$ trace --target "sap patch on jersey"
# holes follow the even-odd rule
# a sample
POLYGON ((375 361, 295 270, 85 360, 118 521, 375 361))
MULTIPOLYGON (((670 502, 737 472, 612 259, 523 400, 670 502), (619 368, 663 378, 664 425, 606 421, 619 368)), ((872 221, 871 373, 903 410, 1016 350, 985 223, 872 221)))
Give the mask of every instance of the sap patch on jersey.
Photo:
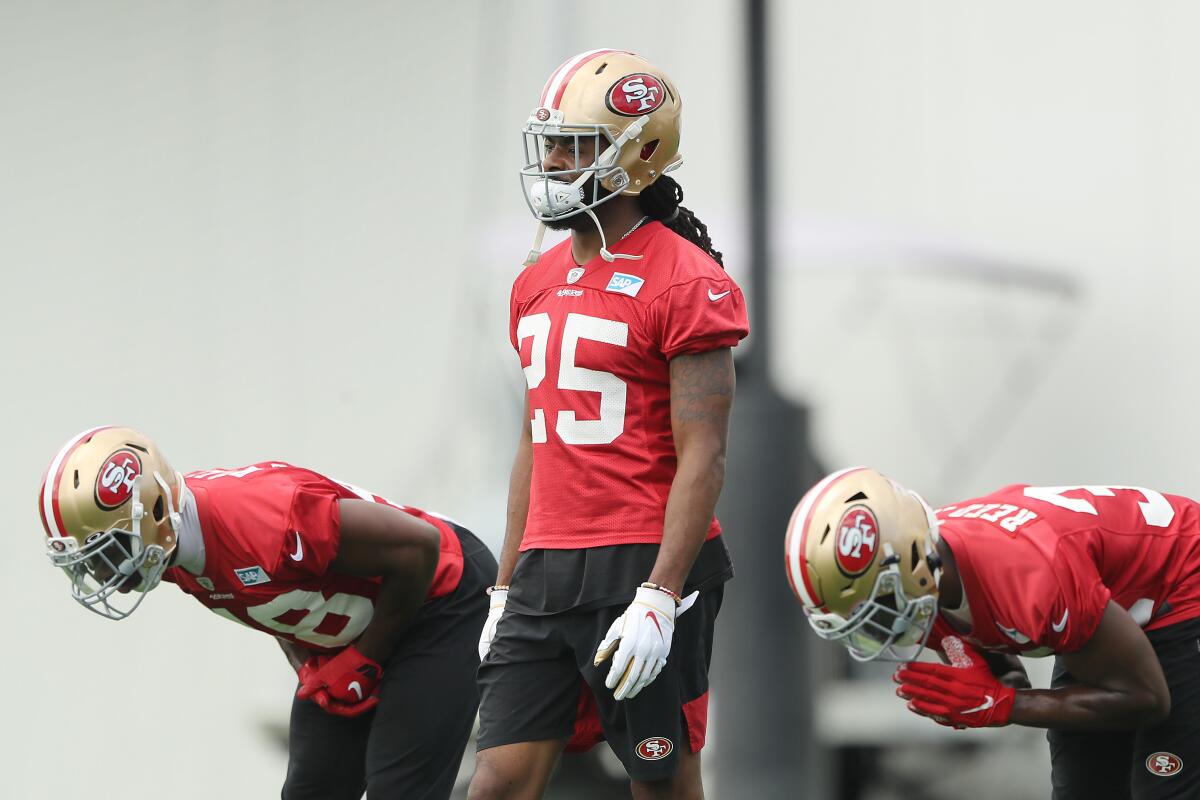
POLYGON ((270 582, 270 577, 261 566, 256 566, 241 568, 233 570, 235 574, 244 586, 250 586, 264 584, 270 582))
POLYGON ((621 293, 635 298, 645 282, 643 278, 636 276, 618 272, 615 272, 606 287, 606 291, 621 293))

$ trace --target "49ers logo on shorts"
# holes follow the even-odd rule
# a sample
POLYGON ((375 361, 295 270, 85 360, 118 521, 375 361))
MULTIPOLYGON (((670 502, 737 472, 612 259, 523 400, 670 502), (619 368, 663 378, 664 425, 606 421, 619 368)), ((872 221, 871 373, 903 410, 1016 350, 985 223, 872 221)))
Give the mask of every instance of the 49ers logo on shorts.
POLYGON ((645 73, 636 73, 622 77, 610 87, 605 99, 607 107, 616 114, 634 117, 651 113, 662 105, 666 91, 662 83, 655 76, 645 73))
POLYGON ((659 760, 666 757, 673 751, 673 743, 669 739, 661 737, 651 737, 645 739, 638 744, 635 751, 638 757, 648 761, 659 760))
POLYGON ((865 505, 855 505, 846 511, 837 525, 835 547, 835 561, 840 571, 848 577, 856 577, 866 571, 873 561, 878 549, 878 523, 873 513, 865 505))
POLYGON ((1162 751, 1153 753, 1146 758, 1145 765, 1148 771, 1157 776, 1168 777, 1181 772, 1183 765, 1180 757, 1172 753, 1162 751))
POLYGON ((137 454, 128 449, 120 449, 109 456, 98 472, 95 488, 95 498, 98 505, 105 510, 115 510, 130 499, 135 481, 142 472, 142 464, 137 454))

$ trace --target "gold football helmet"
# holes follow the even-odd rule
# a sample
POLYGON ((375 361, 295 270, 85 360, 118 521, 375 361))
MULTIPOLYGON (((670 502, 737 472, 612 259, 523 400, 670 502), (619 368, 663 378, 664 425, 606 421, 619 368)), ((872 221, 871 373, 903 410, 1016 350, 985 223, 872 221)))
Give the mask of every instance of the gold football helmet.
POLYGON ((937 553, 938 519, 922 498, 868 467, 854 467, 832 473, 809 490, 799 502, 789 522, 785 543, 785 562, 790 585, 802 603, 811 626, 820 637, 842 643, 856 660, 911 660, 924 645, 936 616, 941 563, 937 553))
POLYGON ((47 538, 47 554, 54 565, 64 570, 72 582, 72 596, 86 608, 110 619, 121 619, 131 614, 161 578, 178 543, 184 488, 183 475, 172 469, 154 443, 144 435, 128 428, 106 426, 90 429, 72 438, 59 450, 47 469, 39 494, 39 510, 47 538), (129 600, 120 599, 132 590, 137 592, 129 600))
MULTIPOLYGON (((681 128, 681 97, 667 74, 643 58, 625 51, 601 49, 584 52, 567 60, 554 71, 543 88, 540 100, 524 124, 525 164, 521 174, 526 200, 535 217, 543 223, 586 213, 595 220, 592 209, 619 194, 638 195, 662 175, 677 168, 683 161, 678 152, 681 128), (576 159, 572 170, 545 170, 543 162, 549 139, 572 138, 576 159), (579 163, 580 143, 590 138, 595 158, 591 164, 579 163)), ((543 231, 539 229, 533 260, 543 231)))

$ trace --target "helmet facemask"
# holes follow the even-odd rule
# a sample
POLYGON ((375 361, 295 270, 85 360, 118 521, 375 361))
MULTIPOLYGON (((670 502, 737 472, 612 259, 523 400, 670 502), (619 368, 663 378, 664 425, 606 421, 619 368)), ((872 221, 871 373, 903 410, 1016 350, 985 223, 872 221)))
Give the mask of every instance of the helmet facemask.
MULTIPOLYGON (((92 533, 81 543, 73 536, 47 539, 47 554, 53 564, 64 570, 72 584, 72 597, 87 609, 107 618, 117 620, 127 617, 139 606, 147 593, 158 585, 169 562, 169 553, 158 541, 161 537, 142 537, 143 526, 169 525, 174 535, 172 541, 178 541, 181 514, 175 509, 170 488, 160 473, 154 472, 153 478, 161 491, 149 520, 141 500, 140 480, 133 482, 130 517, 118 521, 106 530, 92 533), (152 543, 146 545, 146 538, 152 539, 152 543)), ((182 476, 176 472, 177 486, 183 488, 182 476)))
POLYGON ((624 169, 616 165, 623 147, 637 137, 645 123, 645 118, 636 119, 622 132, 616 132, 611 126, 599 124, 585 125, 578 124, 564 125, 561 112, 535 108, 523 128, 525 164, 520 173, 526 201, 535 217, 542 222, 559 221, 587 212, 617 196, 629 183, 629 177, 624 169), (575 162, 571 169, 545 170, 544 161, 549 139, 572 138, 575 162), (581 164, 579 154, 584 142, 592 144, 593 161, 589 164, 581 164), (585 184, 594 177, 590 187, 585 184))
POLYGON ((603 228, 593 210, 618 196, 630 181, 628 174, 617 163, 624 147, 638 138, 647 118, 637 118, 621 132, 615 134, 609 125, 563 125, 562 112, 539 108, 532 112, 523 130, 525 165, 520 172, 524 196, 531 211, 540 224, 527 263, 533 263, 539 255, 546 224, 585 214, 591 218, 601 237, 601 256, 609 263, 619 258, 635 260, 642 256, 611 253, 608 249, 603 228), (547 141, 558 138, 573 139, 574 163, 570 169, 548 170, 543 167, 547 141), (590 164, 582 164, 579 155, 583 142, 590 142, 595 156, 590 164))
POLYGON ((855 608, 848 619, 838 614, 810 611, 806 615, 813 630, 823 638, 844 645, 854 659, 861 662, 876 660, 908 662, 916 658, 925 645, 936 617, 937 605, 936 594, 910 598, 905 594, 899 568, 900 557, 891 552, 891 545, 884 543, 885 566, 878 574, 870 596, 855 608))

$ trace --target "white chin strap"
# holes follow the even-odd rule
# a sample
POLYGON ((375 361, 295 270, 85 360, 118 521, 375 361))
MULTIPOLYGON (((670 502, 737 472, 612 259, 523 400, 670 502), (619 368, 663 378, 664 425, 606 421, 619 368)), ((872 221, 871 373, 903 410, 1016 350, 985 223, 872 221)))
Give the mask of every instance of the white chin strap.
MULTIPOLYGON (((640 260, 642 255, 615 254, 608 250, 604 230, 594 212, 583 201, 583 185, 594 175, 599 180, 599 175, 612 166, 625 143, 637 138, 647 121, 647 117, 640 117, 627 127, 600 156, 591 169, 582 174, 570 184, 559 181, 544 180, 538 181, 530 188, 530 202, 538 212, 546 216, 557 216, 580 207, 595 223, 601 239, 600 256, 611 264, 617 259, 640 260)), ((531 265, 539 259, 546 228, 544 221, 539 223, 532 246, 524 263, 525 267, 531 265)))

